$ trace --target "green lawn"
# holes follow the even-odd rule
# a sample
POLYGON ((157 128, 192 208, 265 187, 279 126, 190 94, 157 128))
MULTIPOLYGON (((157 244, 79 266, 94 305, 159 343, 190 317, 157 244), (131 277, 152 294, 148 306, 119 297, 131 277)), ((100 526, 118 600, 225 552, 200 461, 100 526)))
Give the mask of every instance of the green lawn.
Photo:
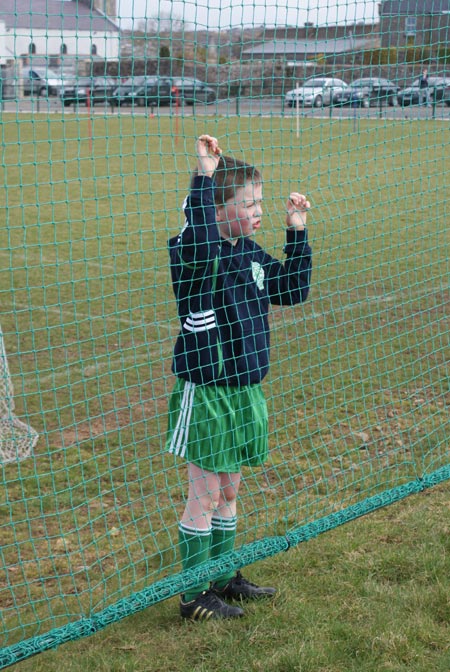
MULTIPOLYGON (((448 466, 448 256, 449 129, 440 121, 370 121, 302 119, 298 134, 294 118, 94 116, 90 128, 85 115, 2 115, 1 119, 1 240, 0 320, 14 386, 16 412, 41 434, 33 459, 3 466, 2 538, 0 599, 6 646, 92 614, 178 571, 175 543, 185 475, 163 451, 167 397, 172 386, 171 351, 178 328, 168 271, 166 240, 183 226, 180 209, 189 181, 195 137, 206 131, 219 137, 223 150, 261 166, 265 182, 265 220, 258 241, 272 254, 282 256, 284 199, 298 188, 312 200, 309 227, 314 254, 313 285, 309 301, 301 307, 272 310, 273 347, 271 371, 265 385, 271 416, 271 458, 265 470, 248 474, 242 492, 238 546, 296 529, 448 466)), ((69 657, 72 668, 111 670, 206 670, 223 667, 244 631, 251 646, 236 663, 235 670, 425 670, 425 658, 432 656, 438 670, 445 669, 445 570, 445 490, 437 490, 339 529, 256 565, 261 578, 278 581, 282 593, 272 608, 252 607, 246 623, 195 629, 178 622, 173 599, 88 639, 20 665, 54 669, 69 657), (419 551, 429 543, 436 546, 436 573, 431 573, 431 550, 424 569, 419 551), (406 566, 404 582, 394 572, 398 543, 406 566), (415 545, 402 537, 402 511, 414 533, 415 545), (370 564, 372 557, 395 576, 384 580, 370 564), (171 644, 158 664, 151 650, 162 651, 166 630, 171 644), (424 502, 434 502, 434 530, 424 511, 424 502), (420 590, 414 580, 414 568, 425 577, 420 590), (190 640, 196 641, 199 660, 191 658, 190 640), (397 521, 398 533, 390 531, 390 516, 397 521)))
POLYGON ((448 487, 439 486, 430 491, 410 498, 351 524, 334 530, 285 553, 257 564, 247 570, 252 579, 278 586, 275 602, 245 606, 245 617, 237 622, 183 623, 179 617, 177 599, 173 598, 111 626, 92 637, 67 644, 14 666, 16 672, 58 672, 63 668, 69 672, 209 672, 220 669, 235 672, 429 672, 448 672, 450 665, 449 632, 450 548, 448 487))

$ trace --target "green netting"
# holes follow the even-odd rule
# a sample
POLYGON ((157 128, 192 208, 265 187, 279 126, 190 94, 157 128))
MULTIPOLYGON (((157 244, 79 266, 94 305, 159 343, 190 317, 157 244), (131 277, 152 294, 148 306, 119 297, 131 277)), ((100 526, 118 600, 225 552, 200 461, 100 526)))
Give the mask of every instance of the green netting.
POLYGON ((347 3, 335 7, 281 8, 270 2, 210 10, 191 2, 155 5, 151 15, 138 5, 47 0, 9 0, 0 7, 1 151, 0 412, 0 458, 2 474, 0 605, 3 633, 0 668, 71 639, 87 636, 126 616, 233 570, 286 550, 323 532, 450 478, 448 412, 448 220, 450 87, 448 68, 449 9, 445 3, 380 3, 347 3), (297 190, 311 199, 308 228, 314 258, 310 296, 303 305, 270 307, 271 368, 262 385, 269 409, 269 458, 263 466, 244 470, 239 497, 236 547, 222 557, 182 572, 178 546, 178 523, 184 509, 188 483, 184 462, 165 452, 168 401, 173 387, 172 352, 180 326, 171 285, 167 240, 180 232, 185 221, 182 207, 196 162, 194 141, 204 132, 217 137, 224 152, 260 168, 264 181, 264 216, 256 240, 273 258, 284 259, 286 196, 297 190), (329 77, 349 83, 361 78, 390 80, 386 88, 357 87, 343 100, 338 82, 290 95, 308 79, 329 77), (116 88, 130 76, 149 86, 130 97, 116 88), (409 88, 427 67, 430 86, 409 88), (26 80, 31 69, 41 74, 38 86, 26 80), (50 83, 49 68, 56 72, 58 81, 50 83))

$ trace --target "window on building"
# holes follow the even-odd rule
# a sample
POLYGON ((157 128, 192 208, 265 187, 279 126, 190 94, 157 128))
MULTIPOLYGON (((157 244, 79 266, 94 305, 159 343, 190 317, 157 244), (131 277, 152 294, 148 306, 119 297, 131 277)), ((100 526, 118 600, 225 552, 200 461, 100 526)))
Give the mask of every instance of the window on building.
POLYGON ((417 29, 417 17, 415 16, 407 16, 405 22, 405 32, 407 37, 415 37, 417 29))
POLYGON ((28 53, 31 54, 36 54, 36 47, 35 43, 30 43, 28 49, 28 53))
POLYGON ((92 44, 91 47, 91 55, 97 55, 97 46, 94 44, 92 44))
POLYGON ((61 44, 60 52, 62 55, 66 55, 67 53, 67 45, 64 43, 61 44))

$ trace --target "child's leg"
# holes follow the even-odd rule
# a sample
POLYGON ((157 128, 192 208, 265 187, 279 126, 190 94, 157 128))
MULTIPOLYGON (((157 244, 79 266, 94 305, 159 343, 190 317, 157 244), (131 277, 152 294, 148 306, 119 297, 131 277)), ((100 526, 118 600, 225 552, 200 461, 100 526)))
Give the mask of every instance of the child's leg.
MULTIPOLYGON (((188 495, 185 509, 179 527, 179 538, 183 569, 192 568, 209 559, 211 543, 211 521, 213 513, 219 504, 220 498, 220 476, 213 473, 205 471, 193 464, 188 463, 189 488, 188 495)), ((184 595, 184 600, 189 601, 210 587, 208 582, 189 590, 184 595)))
MULTIPOLYGON (((211 558, 217 558, 225 553, 234 549, 237 523, 237 510, 236 501, 241 477, 240 473, 222 473, 220 476, 220 494, 218 503, 211 520, 212 528, 211 558)), ((221 576, 214 584, 219 588, 224 587, 235 574, 233 570, 221 576)))
MULTIPOLYGON (((235 542, 237 517, 236 512, 236 502, 240 481, 240 473, 227 474, 223 473, 220 479, 221 488, 219 502, 212 519, 212 533, 211 558, 217 558, 229 551, 233 550, 235 542)), ((230 570, 218 578, 211 586, 213 592, 222 599, 245 600, 273 597, 277 590, 272 587, 259 586, 245 579, 239 571, 230 570)))

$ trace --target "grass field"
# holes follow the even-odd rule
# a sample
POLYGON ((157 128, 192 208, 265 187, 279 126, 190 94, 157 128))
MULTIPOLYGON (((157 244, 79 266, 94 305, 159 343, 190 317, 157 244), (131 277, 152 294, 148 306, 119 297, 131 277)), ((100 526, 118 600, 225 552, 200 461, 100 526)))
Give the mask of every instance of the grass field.
POLYGON ((278 585, 279 593, 274 603, 246 606, 246 616, 238 622, 193 624, 180 622, 176 597, 126 619, 89 638, 68 644, 16 665, 17 672, 58 672, 63 668, 69 672, 209 672, 220 670, 236 672, 447 672, 450 667, 449 629, 450 550, 448 487, 439 486, 431 491, 410 498, 349 525, 337 529, 281 555, 251 567, 252 578, 278 585))
MULTIPOLYGON (((449 465, 448 428, 448 151, 450 130, 439 121, 370 121, 302 119, 297 133, 296 119, 112 117, 2 115, 0 127, 3 189, 0 194, 3 272, 0 282, 0 320, 14 385, 17 414, 36 428, 41 436, 34 458, 3 466, 5 504, 1 520, 2 542, 0 596, 6 646, 93 613, 179 570, 175 545, 185 475, 163 451, 167 397, 172 385, 171 350, 178 327, 169 279, 166 240, 182 227, 180 208, 189 181, 194 138, 205 130, 219 137, 223 148, 261 166, 265 180, 265 221, 257 242, 279 257, 283 246, 283 202, 290 191, 299 188, 311 198, 310 237, 315 256, 311 299, 300 308, 272 310, 273 347, 271 372, 265 384, 271 417, 271 457, 266 469, 248 475, 242 493, 238 545, 290 531, 449 465)), ((282 594, 267 612, 253 606, 246 624, 197 630, 179 623, 172 599, 98 635, 18 666, 55 670, 71 652, 70 668, 113 670, 210 670, 224 665, 243 637, 253 644, 231 670, 448 670, 448 530, 443 527, 448 506, 444 486, 417 497, 256 565, 261 578, 278 581, 282 594), (162 651, 165 636, 167 656, 156 660, 152 651, 162 651), (191 639, 199 661, 188 651, 191 639)))

